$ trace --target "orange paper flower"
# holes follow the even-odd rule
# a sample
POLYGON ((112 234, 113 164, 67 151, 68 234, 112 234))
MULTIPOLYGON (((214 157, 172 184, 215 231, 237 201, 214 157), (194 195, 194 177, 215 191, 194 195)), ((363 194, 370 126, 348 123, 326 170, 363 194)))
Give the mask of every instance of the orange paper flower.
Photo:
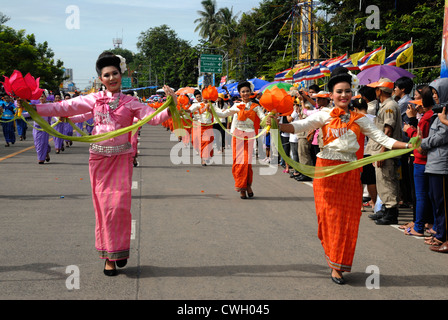
POLYGON ((177 100, 179 105, 183 107, 187 106, 190 102, 190 98, 189 100, 188 96, 184 95, 180 95, 177 100))
POLYGON ((204 99, 211 101, 216 101, 218 98, 218 90, 214 87, 210 85, 202 91, 202 95, 204 99))
POLYGON ((293 97, 288 94, 285 90, 275 87, 274 88, 265 90, 259 102, 265 109, 271 112, 275 110, 279 113, 283 115, 289 115, 293 112, 294 104, 293 97))

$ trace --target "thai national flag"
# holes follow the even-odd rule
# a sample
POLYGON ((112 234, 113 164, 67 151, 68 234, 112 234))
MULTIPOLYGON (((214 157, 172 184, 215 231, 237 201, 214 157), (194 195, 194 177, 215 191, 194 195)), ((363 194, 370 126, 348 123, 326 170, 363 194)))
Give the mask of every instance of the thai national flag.
POLYGON ((408 49, 413 45, 412 40, 409 41, 403 44, 394 51, 391 55, 387 57, 384 63, 386 65, 396 66, 396 61, 399 55, 403 52, 408 49))
POLYGON ((288 73, 292 70, 292 67, 281 72, 276 74, 275 77, 275 81, 280 81, 293 80, 293 77, 286 77, 288 73))
POLYGON ((300 82, 308 79, 306 77, 308 72, 311 68, 311 66, 305 66, 307 67, 303 67, 297 70, 295 74, 293 76, 294 82, 300 82))
POLYGON ((317 64, 308 71, 305 77, 307 79, 304 79, 309 81, 311 80, 315 80, 326 76, 325 75, 322 71, 321 73, 320 65, 318 64, 317 64))

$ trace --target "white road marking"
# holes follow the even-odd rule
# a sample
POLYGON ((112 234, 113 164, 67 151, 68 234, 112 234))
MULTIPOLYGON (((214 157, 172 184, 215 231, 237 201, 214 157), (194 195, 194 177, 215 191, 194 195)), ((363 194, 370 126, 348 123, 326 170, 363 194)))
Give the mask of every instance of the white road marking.
POLYGON ((131 231, 131 240, 135 240, 136 236, 136 220, 132 220, 131 231))

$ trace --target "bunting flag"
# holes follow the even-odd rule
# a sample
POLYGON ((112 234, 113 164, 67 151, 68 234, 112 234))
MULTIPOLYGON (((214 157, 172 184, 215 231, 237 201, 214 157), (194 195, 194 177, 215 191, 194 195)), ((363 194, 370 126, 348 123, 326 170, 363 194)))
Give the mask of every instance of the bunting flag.
POLYGON ((320 67, 320 69, 323 74, 327 76, 330 76, 331 72, 328 68, 327 65, 332 59, 330 59, 319 63, 320 67))
POLYGON ((311 66, 306 66, 297 70, 297 71, 293 76, 294 82, 300 82, 306 80, 307 80, 306 77, 308 72, 311 68, 311 66))
POLYGON ((387 65, 396 66, 396 63, 399 56, 404 52, 413 46, 412 40, 409 41, 403 44, 399 47, 390 55, 386 58, 384 64, 387 65))
POLYGON ((353 65, 356 67, 358 67, 358 62, 361 58, 365 56, 365 50, 362 51, 351 55, 350 56, 351 60, 353 65))
POLYGON ((314 80, 325 77, 325 73, 321 72, 320 66, 321 65, 317 64, 308 71, 305 77, 305 80, 311 81, 309 80, 314 80))
POLYGON ((396 66, 399 67, 405 64, 413 62, 413 55, 414 51, 413 49, 413 45, 410 46, 410 47, 401 53, 400 54, 397 58, 396 62, 396 66))
MULTIPOLYGON (((370 63, 369 62, 373 55, 375 57, 377 53, 383 50, 381 45, 381 47, 380 47, 365 55, 358 61, 358 66, 361 71, 365 70, 374 66, 377 65, 376 60, 380 58, 380 56, 376 56, 378 57, 370 63)), ((385 55, 385 50, 384 53, 381 53, 385 55)))
POLYGON ((341 65, 341 61, 342 61, 348 58, 348 54, 347 53, 343 55, 335 58, 327 64, 327 66, 331 73, 336 67, 337 67, 341 65))
POLYGON ((351 57, 349 57, 349 58, 342 61, 341 61, 340 65, 343 67, 347 68, 349 70, 354 71, 359 70, 359 67, 354 65, 354 64, 351 57))
POLYGON ((282 81, 293 80, 293 77, 291 76, 288 77, 288 75, 292 69, 293 68, 290 68, 285 70, 281 72, 280 72, 275 75, 275 81, 282 81))

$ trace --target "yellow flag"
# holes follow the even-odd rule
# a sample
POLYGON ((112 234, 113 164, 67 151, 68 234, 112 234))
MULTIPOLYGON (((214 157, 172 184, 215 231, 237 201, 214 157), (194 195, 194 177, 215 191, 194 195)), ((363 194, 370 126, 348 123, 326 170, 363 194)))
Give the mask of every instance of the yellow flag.
POLYGON ((363 57, 365 56, 365 51, 361 51, 363 52, 360 52, 350 55, 351 60, 353 65, 356 66, 358 65, 358 61, 363 57))
POLYGON ((367 63, 367 65, 383 65, 386 57, 386 49, 383 49, 373 54, 370 58, 367 63))
POLYGON ((399 67, 407 63, 413 62, 413 45, 411 45, 411 46, 400 54, 397 58, 396 62, 396 66, 399 67))

